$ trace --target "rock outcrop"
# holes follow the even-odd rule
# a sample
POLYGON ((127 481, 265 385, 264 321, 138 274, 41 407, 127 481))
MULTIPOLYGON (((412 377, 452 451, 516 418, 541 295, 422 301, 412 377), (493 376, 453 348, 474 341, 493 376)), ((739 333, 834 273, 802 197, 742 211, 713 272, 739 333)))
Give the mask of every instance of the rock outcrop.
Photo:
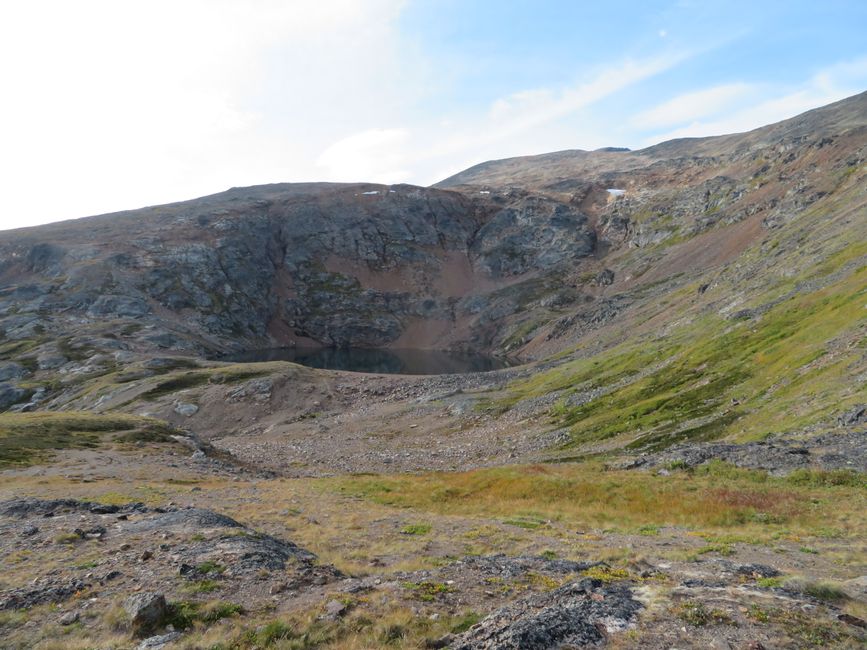
POLYGON ((635 620, 642 607, 626 586, 603 586, 599 580, 587 579, 566 585, 548 593, 538 594, 505 606, 484 619, 454 640, 448 647, 454 650, 550 650, 569 647, 584 647, 597 645, 605 639, 607 634, 624 630, 635 620))

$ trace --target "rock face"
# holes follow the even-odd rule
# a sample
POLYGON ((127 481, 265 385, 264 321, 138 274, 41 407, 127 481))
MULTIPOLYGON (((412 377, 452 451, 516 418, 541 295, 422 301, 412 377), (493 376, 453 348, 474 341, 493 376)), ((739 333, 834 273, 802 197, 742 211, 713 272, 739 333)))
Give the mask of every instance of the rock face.
POLYGON ((867 437, 862 426, 850 425, 856 430, 793 440, 784 438, 772 439, 765 441, 739 444, 725 443, 706 443, 678 445, 658 453, 630 459, 621 464, 627 468, 694 467, 715 460, 721 460, 740 467, 769 471, 773 474, 783 475, 799 469, 848 470, 867 473, 867 437))
POLYGON ((4 410, 22 400, 26 394, 24 390, 9 383, 0 383, 0 411, 4 410))
MULTIPOLYGON (((0 235, 0 279, 14 288, 0 297, 0 313, 17 304, 16 317, 2 322, 7 332, 22 337, 46 326, 47 313, 63 310, 93 321, 116 319, 133 321, 142 331, 140 338, 156 347, 183 348, 193 345, 191 339, 204 335, 219 350, 240 340, 258 346, 313 342, 335 345, 383 346, 393 343, 418 319, 441 322, 440 332, 455 328, 476 310, 461 299, 478 294, 485 305, 500 300, 489 296, 503 278, 545 273, 593 254, 596 235, 579 209, 544 197, 521 194, 513 198, 469 196, 461 193, 407 186, 304 184, 243 188, 180 204, 0 235), (19 314, 39 314, 40 321, 27 330, 19 314)), ((65 362, 61 355, 45 353, 40 359, 41 368, 56 367, 65 362)))
POLYGON ((168 614, 168 609, 165 597, 161 594, 150 592, 145 592, 132 595, 125 600, 124 609, 130 617, 133 635, 141 638, 149 635, 157 629, 165 620, 168 614))
POLYGON ((448 647, 454 650, 549 650, 597 645, 604 640, 607 633, 626 629, 635 618, 642 607, 626 586, 603 587, 600 581, 586 579, 561 587, 551 592, 536 595, 508 605, 491 614, 453 641, 448 647))

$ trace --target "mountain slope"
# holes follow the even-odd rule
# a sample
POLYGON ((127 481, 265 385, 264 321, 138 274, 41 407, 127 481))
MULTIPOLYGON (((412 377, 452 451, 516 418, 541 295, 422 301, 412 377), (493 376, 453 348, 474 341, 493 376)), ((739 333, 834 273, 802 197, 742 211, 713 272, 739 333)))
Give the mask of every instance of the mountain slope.
POLYGON ((502 409, 532 401, 541 426, 568 431, 567 454, 624 445, 659 448, 679 439, 730 436, 749 438, 814 424, 862 398, 864 314, 858 306, 863 285, 867 140, 867 93, 746 134, 669 142, 638 152, 567 152, 483 164, 439 184, 450 189, 371 185, 287 184, 235 189, 199 200, 0 233, 0 325, 4 331, 5 407, 57 394, 57 373, 66 377, 59 405, 75 403, 99 377, 164 350, 200 355, 226 350, 300 344, 436 347, 508 352, 527 360, 557 357, 493 400, 502 409))
POLYGON ((853 648, 867 642, 867 163, 867 96, 863 95, 747 134, 664 143, 640 152, 568 152, 480 165, 435 188, 357 184, 285 184, 238 189, 182 203, 0 233, 0 643, 9 648, 177 647, 432 648, 556 647, 853 648), (525 364, 487 373, 415 376, 318 370, 283 361, 233 363, 210 356, 229 349, 305 344, 463 348, 519 355, 525 364))

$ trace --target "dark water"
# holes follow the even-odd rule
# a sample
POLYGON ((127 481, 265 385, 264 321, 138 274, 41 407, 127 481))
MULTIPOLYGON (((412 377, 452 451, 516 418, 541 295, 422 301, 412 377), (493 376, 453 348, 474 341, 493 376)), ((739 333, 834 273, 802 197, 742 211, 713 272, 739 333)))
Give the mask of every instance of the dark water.
POLYGON ((256 350, 220 357, 221 361, 241 362, 288 361, 315 368, 358 372, 400 374, 459 374, 491 371, 515 365, 507 359, 478 354, 467 354, 433 350, 408 349, 324 348, 273 348, 275 349, 256 350))

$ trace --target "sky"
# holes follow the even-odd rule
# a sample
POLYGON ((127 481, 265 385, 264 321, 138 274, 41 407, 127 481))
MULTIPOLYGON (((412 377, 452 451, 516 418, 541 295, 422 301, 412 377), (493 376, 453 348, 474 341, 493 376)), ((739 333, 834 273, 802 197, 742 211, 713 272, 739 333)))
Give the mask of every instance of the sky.
POLYGON ((622 146, 636 149, 676 137, 716 135, 752 129, 867 90, 867 1, 650 0, 593 2, 576 0, 5 0, 0 5, 0 230, 193 198, 234 187, 276 182, 330 181, 431 184, 474 164, 492 159, 560 150, 622 146))

